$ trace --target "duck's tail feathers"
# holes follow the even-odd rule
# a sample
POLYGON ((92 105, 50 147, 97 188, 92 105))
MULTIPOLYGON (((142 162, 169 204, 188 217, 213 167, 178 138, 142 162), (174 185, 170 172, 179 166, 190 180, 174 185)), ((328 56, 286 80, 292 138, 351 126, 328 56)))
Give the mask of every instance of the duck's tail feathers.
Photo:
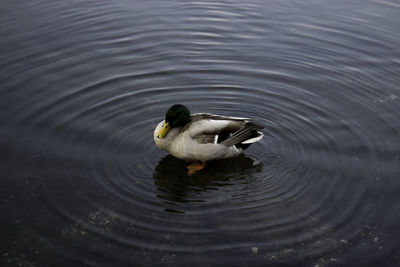
POLYGON ((239 148, 245 149, 246 148, 251 144, 255 142, 260 141, 263 137, 263 133, 260 131, 263 127, 252 122, 246 122, 239 130, 235 132, 225 140, 220 143, 228 147, 235 145, 239 148))
POLYGON ((257 135, 258 134, 256 137, 248 139, 240 143, 243 144, 249 144, 257 142, 261 140, 264 136, 264 135, 261 131, 257 131, 257 135))

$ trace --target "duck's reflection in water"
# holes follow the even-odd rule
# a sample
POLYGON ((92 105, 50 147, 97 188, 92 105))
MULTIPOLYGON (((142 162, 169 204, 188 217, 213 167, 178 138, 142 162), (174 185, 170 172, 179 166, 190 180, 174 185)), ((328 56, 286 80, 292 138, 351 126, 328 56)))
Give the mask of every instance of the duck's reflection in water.
MULTIPOLYGON (((203 193, 212 190, 217 190, 224 186, 231 186, 237 184, 243 184, 250 183, 254 178, 254 174, 262 171, 262 163, 257 159, 253 157, 243 155, 235 158, 207 162, 206 168, 188 176, 187 163, 169 155, 160 160, 153 173, 153 177, 159 192, 157 197, 161 199, 167 204, 197 202, 205 202, 207 199, 203 193)), ((177 210, 166 208, 166 211, 177 212, 177 210)))

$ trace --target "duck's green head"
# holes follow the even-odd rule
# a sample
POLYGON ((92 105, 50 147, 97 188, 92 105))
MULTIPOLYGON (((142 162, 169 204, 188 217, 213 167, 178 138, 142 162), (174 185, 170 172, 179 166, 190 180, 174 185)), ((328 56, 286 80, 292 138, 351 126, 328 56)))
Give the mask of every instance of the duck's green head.
POLYGON ((181 127, 187 124, 190 120, 190 114, 189 109, 185 106, 180 104, 176 104, 172 106, 171 106, 166 113, 164 124, 162 128, 158 133, 158 135, 162 138, 166 136, 171 129, 177 127, 181 127))

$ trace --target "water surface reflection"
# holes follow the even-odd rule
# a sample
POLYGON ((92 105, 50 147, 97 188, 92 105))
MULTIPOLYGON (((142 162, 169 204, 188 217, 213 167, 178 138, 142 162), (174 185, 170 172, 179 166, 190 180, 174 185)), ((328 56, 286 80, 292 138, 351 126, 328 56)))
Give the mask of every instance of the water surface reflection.
POLYGON ((207 191, 217 190, 221 190, 226 186, 233 186, 239 184, 249 184, 255 179, 254 175, 261 172, 263 168, 263 164, 253 157, 243 155, 235 158, 207 162, 206 168, 192 175, 188 175, 185 161, 180 160, 170 155, 168 155, 160 160, 153 173, 153 177, 156 185, 159 191, 158 198, 162 199, 165 204, 169 205, 165 211, 180 212, 185 212, 173 209, 178 203, 195 202, 207 202, 211 199, 207 199, 207 191))

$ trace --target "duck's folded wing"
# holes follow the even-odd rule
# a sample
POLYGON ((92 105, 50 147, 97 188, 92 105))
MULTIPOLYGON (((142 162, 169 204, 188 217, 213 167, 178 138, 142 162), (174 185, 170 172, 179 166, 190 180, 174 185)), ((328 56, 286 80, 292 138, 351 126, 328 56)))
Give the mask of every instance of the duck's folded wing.
POLYGON ((260 131, 263 127, 251 122, 246 118, 228 117, 210 114, 193 114, 191 118, 191 122, 183 129, 188 132, 193 139, 200 143, 219 143, 229 147, 230 146, 240 144, 249 144, 261 140, 264 135, 260 131))
POLYGON ((200 120, 191 122, 188 128, 186 129, 192 138, 196 139, 206 135, 208 136, 212 135, 213 136, 219 136, 217 135, 223 132, 226 133, 233 133, 239 130, 245 123, 245 121, 239 120, 209 119, 204 119, 200 120))
POLYGON ((263 127, 254 123, 250 122, 246 122, 240 129, 236 131, 226 139, 220 143, 228 147, 239 144, 250 144, 258 141, 262 139, 264 134, 260 131, 263 127))

